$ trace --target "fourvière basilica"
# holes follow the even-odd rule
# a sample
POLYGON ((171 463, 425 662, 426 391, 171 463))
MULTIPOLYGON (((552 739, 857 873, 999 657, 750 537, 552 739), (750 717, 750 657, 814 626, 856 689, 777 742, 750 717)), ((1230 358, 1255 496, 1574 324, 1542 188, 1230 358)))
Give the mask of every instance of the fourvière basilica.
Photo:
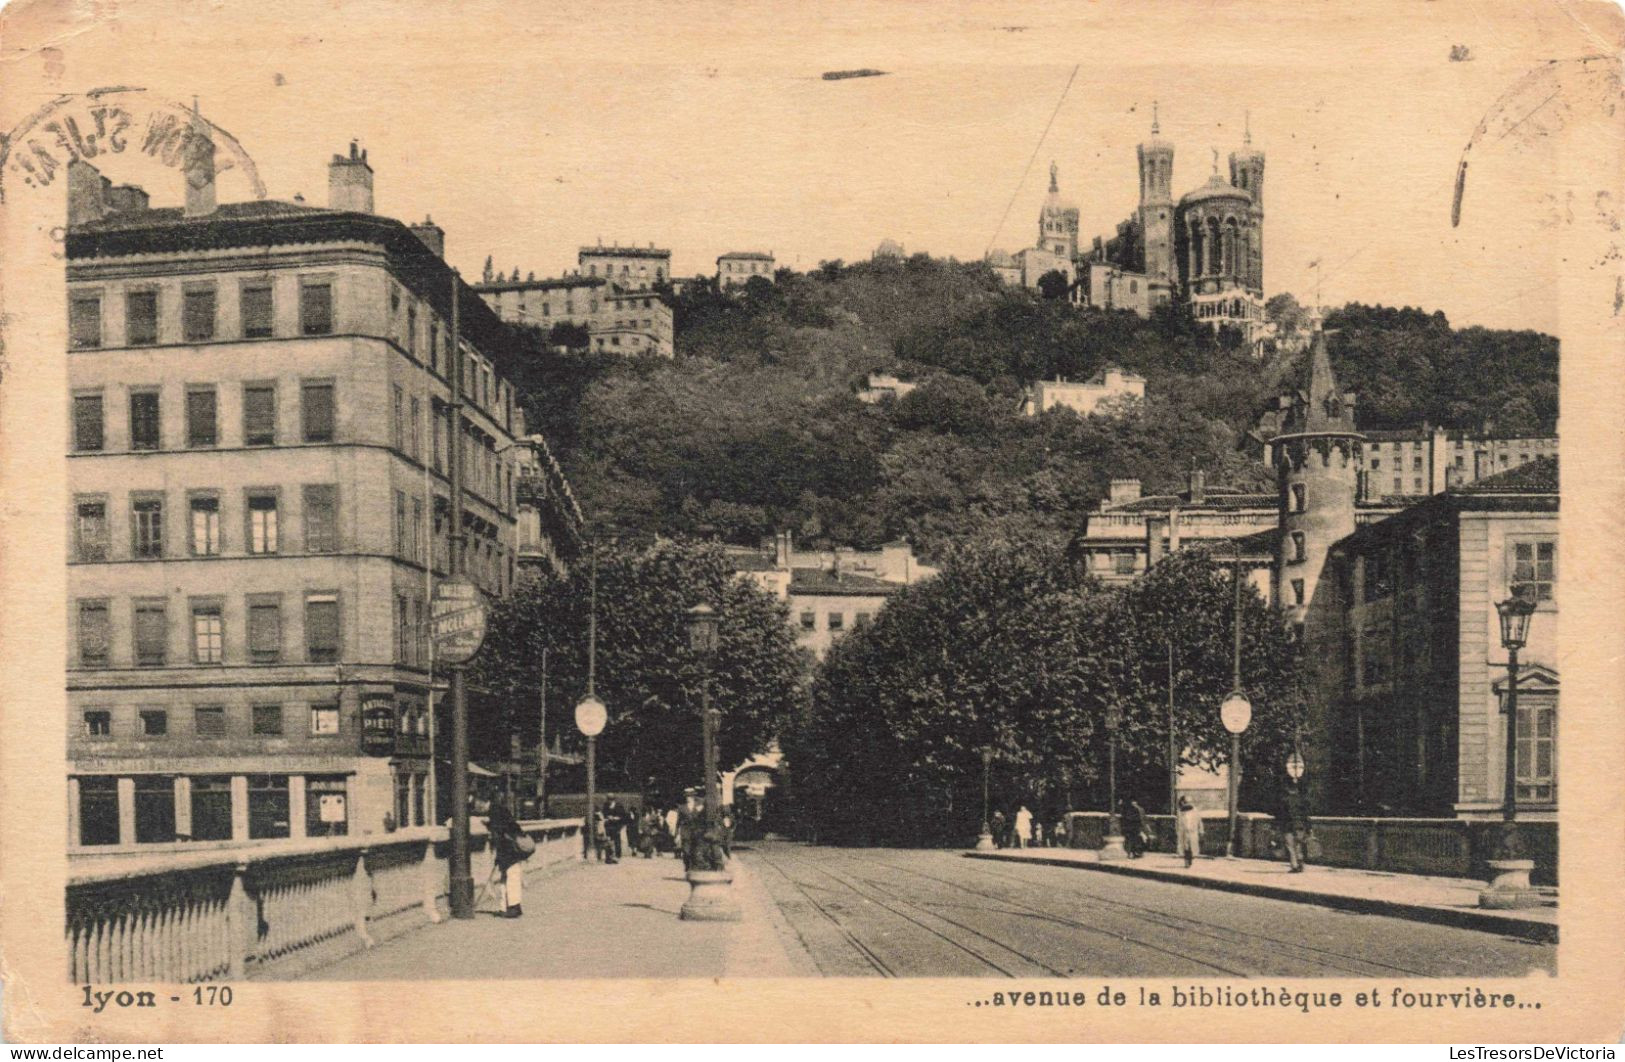
POLYGON ((987 261, 1004 282, 1037 289, 1043 276, 1055 271, 1064 275, 1072 301, 1104 309, 1128 309, 1147 317, 1154 306, 1175 299, 1184 301, 1196 317, 1213 327, 1234 326, 1256 350, 1268 331, 1263 315, 1263 205, 1264 153, 1253 147, 1248 127, 1241 148, 1228 156, 1228 180, 1219 170, 1219 151, 1213 150, 1212 172, 1206 183, 1173 200, 1174 144, 1161 137, 1155 110, 1150 136, 1137 147, 1139 198, 1137 209, 1108 237, 1095 237, 1090 247, 1080 245, 1080 209, 1060 193, 1058 169, 1052 162, 1048 194, 1040 211, 1037 244, 1014 254, 991 251, 987 261))

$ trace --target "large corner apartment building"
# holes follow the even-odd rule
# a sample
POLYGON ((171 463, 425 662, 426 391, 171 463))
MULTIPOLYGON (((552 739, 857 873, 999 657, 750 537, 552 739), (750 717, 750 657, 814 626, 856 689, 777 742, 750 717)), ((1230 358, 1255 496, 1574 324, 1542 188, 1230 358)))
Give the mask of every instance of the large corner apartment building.
MULTIPOLYGON (((464 464, 463 570, 492 597, 508 593, 522 558, 518 537, 522 419, 511 382, 512 334, 439 255, 439 228, 424 232, 373 213, 373 169, 356 146, 332 158, 329 207, 274 201, 216 204, 208 160, 188 176, 186 206, 152 209, 141 189, 114 186, 82 161, 71 169, 67 264, 72 418, 69 427, 69 851, 184 841, 236 841, 374 832, 433 821, 433 671, 426 625, 434 583, 448 574, 451 550, 449 459, 451 432, 461 432, 464 464), (465 406, 453 424, 451 319, 456 300, 465 406)), ((563 547, 531 543, 531 551, 553 557, 563 547)))

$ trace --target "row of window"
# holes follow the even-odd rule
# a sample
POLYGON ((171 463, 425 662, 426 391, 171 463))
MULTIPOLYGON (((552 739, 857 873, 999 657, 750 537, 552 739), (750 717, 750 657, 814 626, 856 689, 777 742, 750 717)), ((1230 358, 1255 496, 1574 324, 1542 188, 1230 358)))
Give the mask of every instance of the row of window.
MULTIPOLYGON (((282 519, 282 494, 279 487, 245 488, 242 507, 242 553, 249 555, 274 555, 289 551, 282 519)), ((157 559, 180 554, 169 542, 165 494, 140 490, 129 495, 130 559, 157 559)), ((302 543, 305 553, 322 555, 339 551, 338 486, 331 484, 306 484, 301 487, 302 515, 302 543)), ((215 490, 188 491, 185 530, 188 554, 195 557, 222 556, 229 547, 222 520, 222 492, 215 490)), ((75 498, 73 556, 82 563, 112 560, 109 503, 105 495, 80 495, 75 498)))
MULTIPOLYGON (((616 275, 613 263, 605 263, 602 274, 606 277, 612 277, 616 275)), ((658 281, 666 279, 664 267, 657 266, 654 270, 655 279, 658 281)), ((633 274, 629 264, 621 263, 619 276, 629 276, 633 274)), ((596 277, 600 275, 596 264, 588 264, 588 275, 596 277)), ((637 271, 638 275, 647 275, 649 268, 645 265, 639 265, 637 271)))
MULTIPOLYGON (((825 614, 825 629, 835 633, 846 628, 847 613, 840 611, 830 611, 825 614)), ((804 631, 810 632, 818 629, 818 616, 814 610, 804 610, 799 613, 799 627, 804 631)), ((870 622, 874 613, 867 611, 853 613, 854 627, 860 627, 870 622)))
MULTIPOLYGON (((186 283, 180 293, 181 336, 185 342, 208 342, 224 339, 274 338, 276 333, 275 283, 269 277, 240 280, 238 292, 239 325, 234 336, 224 334, 215 282, 186 283)), ((467 400, 487 411, 508 430, 512 430, 512 389, 488 361, 469 349, 463 359, 463 391, 467 400)), ((134 286, 124 289, 124 346, 156 346, 165 333, 160 327, 165 291, 153 286, 134 286)), ((104 291, 78 288, 69 295, 69 342, 72 350, 98 349, 108 345, 104 324, 104 291)), ((330 278, 301 277, 298 284, 298 335, 308 337, 334 334, 334 285, 330 278)), ((391 327, 393 338, 415 358, 419 356, 420 338, 418 303, 392 281, 390 285, 391 327)), ((449 331, 443 344, 440 322, 425 312, 430 370, 443 375, 448 372, 449 331)))
MULTIPOLYGON (((1397 547, 1391 550, 1377 550, 1361 557, 1361 600, 1367 602, 1379 600, 1393 594, 1397 586, 1414 587, 1420 582, 1427 548, 1425 542, 1418 542, 1414 548, 1397 547)), ((1553 601, 1556 581, 1556 542, 1551 540, 1525 540, 1508 543, 1504 564, 1505 583, 1509 586, 1526 586, 1537 602, 1553 601)))
MULTIPOLYGON (((227 613, 225 597, 216 595, 190 598, 185 609, 187 650, 178 657, 175 652, 170 600, 160 597, 137 597, 130 601, 130 662, 137 667, 163 667, 184 663, 217 666, 227 664, 227 613)), ((303 645, 295 653, 290 653, 284 622, 283 594, 257 593, 245 596, 243 616, 247 634, 244 644, 244 663, 273 664, 302 660, 309 663, 336 663, 341 657, 340 599, 337 590, 315 590, 302 593, 303 645)), ((117 667, 119 658, 114 652, 113 599, 102 597, 77 600, 76 659, 81 668, 117 667)), ((422 615, 419 611, 416 630, 422 632, 422 615)))
MULTIPOLYGON (((222 738, 245 735, 279 737, 302 733, 314 736, 338 736, 343 728, 338 702, 322 702, 305 705, 286 705, 279 703, 258 703, 245 706, 230 706, 218 704, 195 705, 185 709, 174 709, 162 706, 136 706, 132 719, 117 719, 118 737, 129 731, 139 739, 163 739, 171 737, 222 738)), ((82 736, 95 739, 112 739, 115 735, 116 710, 111 707, 88 707, 81 711, 82 736)))
MULTIPOLYGON (((124 346, 151 346, 159 343, 161 314, 175 311, 163 305, 163 291, 156 287, 132 287, 124 290, 124 346)), ((216 286, 211 283, 186 284, 180 295, 181 335, 186 342, 206 342, 223 338, 216 286)), ((269 279, 259 278, 240 281, 237 338, 273 338, 275 326, 274 286, 269 279)), ((69 293, 69 348, 76 350, 97 349, 107 345, 103 321, 103 292, 83 289, 69 293)), ((329 335, 334 331, 333 290, 331 279, 302 278, 299 284, 299 334, 303 336, 329 335)))
MULTIPOLYGON (((244 446, 273 446, 279 443, 278 386, 274 381, 244 382, 241 393, 241 441, 244 446)), ((128 388, 127 447, 133 451, 157 451, 165 448, 161 387, 135 387, 128 388)), ((333 442, 335 435, 335 383, 331 380, 301 380, 299 388, 298 440, 308 443, 333 442)), ((185 393, 184 416, 184 447, 209 448, 221 445, 218 392, 214 385, 187 385, 185 393)), ((73 395, 73 450, 80 453, 99 452, 109 449, 106 396, 98 391, 73 395)))
MULTIPOLYGON (((120 778, 112 776, 79 776, 71 779, 78 791, 77 807, 78 835, 72 840, 79 845, 98 846, 126 843, 172 843, 178 841, 226 841, 235 838, 233 781, 230 775, 181 776, 145 774, 131 777, 130 836, 122 836, 120 778)), ((349 833, 350 815, 347 775, 318 775, 253 774, 244 777, 246 839, 288 838, 294 834, 292 795, 296 785, 304 791, 301 835, 305 837, 343 836, 349 833)))

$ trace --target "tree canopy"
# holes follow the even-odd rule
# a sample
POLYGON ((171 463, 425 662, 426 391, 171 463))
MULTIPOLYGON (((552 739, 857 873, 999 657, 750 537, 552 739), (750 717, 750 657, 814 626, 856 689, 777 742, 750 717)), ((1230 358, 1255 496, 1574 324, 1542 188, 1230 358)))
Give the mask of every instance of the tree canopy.
MULTIPOLYGON (((736 578, 722 550, 714 545, 662 541, 651 547, 600 548, 596 579, 597 619, 595 693, 609 708, 609 723, 599 739, 599 768, 604 788, 625 787, 671 798, 702 780, 700 720, 702 661, 688 646, 687 610, 703 601, 719 612, 719 645, 711 662, 712 704, 722 712, 719 761, 729 767, 766 748, 803 692, 804 655, 796 645, 783 602, 736 578)), ((586 694, 592 565, 583 560, 566 579, 550 578, 526 584, 494 609, 486 645, 473 670, 473 682, 493 694, 501 715, 484 721, 485 728, 523 735, 528 748, 539 732, 543 651, 547 651, 547 734, 560 736, 565 750, 581 748, 582 740, 573 723, 573 707, 586 694)))
MULTIPOLYGON (((1182 551, 1127 588, 1105 590, 1072 561, 1063 547, 1017 535, 958 549, 939 576, 895 595, 873 621, 836 644, 816 675, 807 707, 784 737, 802 813, 823 839, 847 841, 922 839, 963 843, 981 823, 982 748, 992 749, 994 801, 1022 802, 1051 815, 1067 807, 1103 808, 1106 803, 1107 715, 1119 712, 1119 795, 1138 795, 1157 808, 1167 790, 1169 646, 1175 658, 1175 731, 1183 762, 1209 767, 1228 758, 1229 737, 1218 720, 1218 703, 1231 690, 1232 588, 1228 571, 1200 550, 1182 551)), ((1241 605, 1243 684, 1255 707, 1247 749, 1276 763, 1290 745, 1296 700, 1290 643, 1277 615, 1247 586, 1241 605)), ((1254 798, 1271 783, 1266 773, 1246 791, 1254 798)))

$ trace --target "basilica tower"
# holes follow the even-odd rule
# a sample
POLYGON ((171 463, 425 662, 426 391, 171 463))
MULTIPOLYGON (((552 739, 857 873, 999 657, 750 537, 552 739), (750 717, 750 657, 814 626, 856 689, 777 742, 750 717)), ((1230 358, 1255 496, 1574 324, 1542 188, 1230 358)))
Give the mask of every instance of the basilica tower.
POLYGON ((1250 196, 1252 203, 1249 213, 1249 233, 1246 242, 1248 260, 1245 264, 1244 284, 1249 289, 1263 293, 1263 262, 1262 239, 1264 211, 1262 198, 1264 183, 1265 155, 1252 146, 1249 115, 1245 124, 1243 148, 1229 155, 1230 183, 1250 196))
POLYGON ((1078 252, 1080 225, 1080 212, 1076 205, 1062 197, 1058 188, 1058 168, 1053 161, 1050 168, 1050 182, 1047 196, 1041 211, 1039 221, 1039 236, 1036 246, 1064 258, 1068 263, 1076 258, 1078 252))
POLYGON ((1151 136, 1137 147, 1140 184, 1139 220, 1144 250, 1144 271, 1148 279, 1152 306, 1171 298, 1174 276, 1172 172, 1174 145, 1161 137, 1155 101, 1151 136))

